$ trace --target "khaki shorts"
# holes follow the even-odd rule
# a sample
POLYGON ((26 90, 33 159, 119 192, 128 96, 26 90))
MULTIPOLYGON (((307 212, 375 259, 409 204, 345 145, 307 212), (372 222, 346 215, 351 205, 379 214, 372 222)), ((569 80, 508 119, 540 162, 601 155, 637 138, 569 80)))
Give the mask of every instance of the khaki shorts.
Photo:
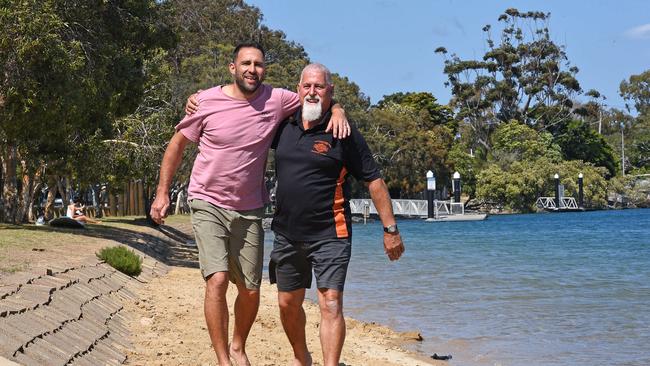
POLYGON ((217 272, 229 272, 229 279, 236 284, 244 284, 249 289, 259 289, 262 275, 264 242, 264 231, 262 227, 263 208, 253 210, 241 211, 228 210, 199 199, 193 199, 190 203, 192 224, 199 252, 199 261, 202 274, 204 279, 217 272))

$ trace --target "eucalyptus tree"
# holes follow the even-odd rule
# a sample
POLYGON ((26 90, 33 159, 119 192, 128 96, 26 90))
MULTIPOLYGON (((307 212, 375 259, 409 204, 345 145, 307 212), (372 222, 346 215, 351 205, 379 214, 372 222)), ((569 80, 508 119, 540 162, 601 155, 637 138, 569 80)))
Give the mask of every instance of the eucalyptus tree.
POLYGON ((3 72, 0 82, 0 128, 2 139, 2 160, 4 183, 2 199, 4 221, 21 223, 26 217, 17 214, 30 203, 18 198, 30 196, 18 193, 17 174, 23 175, 22 180, 32 180, 47 163, 47 173, 70 175, 85 162, 72 158, 79 158, 78 148, 87 143, 92 136, 110 134, 113 119, 126 114, 136 107, 142 92, 142 63, 148 51, 166 39, 156 18, 158 4, 152 0, 120 2, 56 1, 50 0, 38 1, 0 0, 0 62, 3 72), (64 171, 52 171, 56 167, 64 171))
POLYGON ((554 133, 560 124, 570 121, 574 97, 582 90, 576 78, 578 68, 570 66, 565 48, 552 41, 548 25, 550 14, 536 11, 524 12, 512 8, 507 10, 498 19, 504 26, 495 38, 491 25, 486 25, 483 29, 486 37, 487 51, 480 60, 464 60, 454 53, 449 55, 444 47, 437 48, 435 52, 445 56, 445 71, 448 78, 446 85, 451 87, 452 97, 450 105, 454 110, 463 135, 470 141, 471 147, 490 150, 490 135, 499 124, 512 120, 517 120, 539 130, 544 130, 554 133))
POLYGON ((630 149, 626 153, 633 168, 638 169, 643 173, 650 172, 650 69, 639 74, 632 76, 620 83, 620 95, 625 99, 628 112, 635 111, 637 116, 624 125, 626 129, 627 143, 630 149))

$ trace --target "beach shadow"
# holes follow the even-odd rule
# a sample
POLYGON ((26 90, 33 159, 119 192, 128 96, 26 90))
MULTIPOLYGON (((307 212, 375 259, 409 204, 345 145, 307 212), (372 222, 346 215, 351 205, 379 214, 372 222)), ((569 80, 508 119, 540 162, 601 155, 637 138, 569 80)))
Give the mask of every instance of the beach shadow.
POLYGON ((137 219, 133 220, 112 220, 110 221, 136 226, 144 226, 156 232, 155 234, 127 228, 120 228, 107 225, 87 225, 85 229, 58 228, 47 226, 40 226, 24 225, 19 228, 26 230, 53 232, 63 232, 84 237, 111 240, 142 252, 167 265, 194 268, 199 268, 198 259, 198 250, 190 234, 175 228, 165 225, 154 227, 148 224, 147 219, 137 219))

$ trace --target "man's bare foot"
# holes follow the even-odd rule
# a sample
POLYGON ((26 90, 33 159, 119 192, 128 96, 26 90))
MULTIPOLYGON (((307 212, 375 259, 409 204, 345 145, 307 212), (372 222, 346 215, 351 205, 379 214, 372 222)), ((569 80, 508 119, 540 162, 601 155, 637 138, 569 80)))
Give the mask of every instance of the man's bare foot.
POLYGON ((231 360, 231 365, 234 366, 251 366, 250 362, 245 351, 241 350, 242 349, 237 350, 231 345, 229 348, 229 352, 231 360))
POLYGON ((312 366, 312 360, 311 355, 308 351, 306 360, 304 362, 296 358, 294 358, 292 365, 293 366, 312 366))

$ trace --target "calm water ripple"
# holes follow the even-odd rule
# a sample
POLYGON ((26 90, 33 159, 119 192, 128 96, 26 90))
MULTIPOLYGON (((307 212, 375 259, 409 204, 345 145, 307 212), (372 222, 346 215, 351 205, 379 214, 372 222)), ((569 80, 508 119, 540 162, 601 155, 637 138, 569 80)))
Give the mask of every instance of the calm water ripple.
MULTIPOLYGON (((380 322, 401 331, 420 330, 426 341, 414 346, 420 352, 454 355, 450 365, 482 366, 487 365, 564 365, 591 366, 595 364, 641 366, 650 366, 650 230, 650 209, 575 213, 493 216, 482 222, 427 223, 420 220, 403 220, 398 223, 408 250, 399 262, 389 263, 383 252, 381 226, 378 222, 353 226, 353 254, 346 284, 345 303, 346 315, 362 320, 380 322)), ((273 235, 267 235, 267 259, 273 235)))

